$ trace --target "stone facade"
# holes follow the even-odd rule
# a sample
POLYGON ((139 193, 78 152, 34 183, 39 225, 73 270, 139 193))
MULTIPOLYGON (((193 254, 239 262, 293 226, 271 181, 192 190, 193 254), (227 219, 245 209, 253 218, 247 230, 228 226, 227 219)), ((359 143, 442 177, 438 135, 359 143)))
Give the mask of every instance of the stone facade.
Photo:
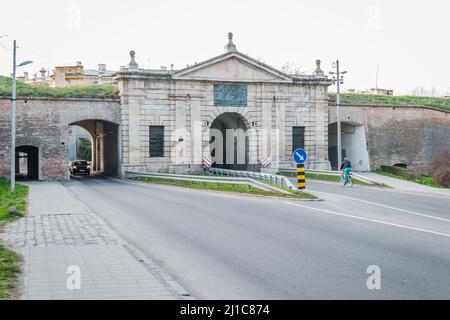
POLYGON ((131 52, 131 61, 127 68, 123 68, 116 77, 121 93, 121 138, 123 171, 130 170, 172 172, 194 172, 202 169, 202 157, 210 155, 211 127, 216 119, 225 115, 229 119, 227 127, 234 126, 229 122, 238 121, 248 137, 248 169, 258 169, 263 156, 271 157, 271 166, 267 169, 275 171, 279 167, 292 167, 292 126, 305 126, 305 147, 309 155, 308 167, 316 169, 329 169, 327 146, 328 114, 328 104, 327 89, 331 82, 321 71, 319 61, 313 75, 290 76, 237 51, 230 35, 225 53, 201 63, 179 70, 149 70, 139 69, 135 59, 135 53, 131 52), (217 102, 217 87, 230 85, 240 86, 245 95, 245 103, 239 102, 223 105, 217 102), (152 157, 149 151, 149 126, 164 126, 164 152, 162 157, 152 157), (264 132, 268 133, 270 143, 265 142, 264 132))
MULTIPOLYGON (((16 147, 29 146, 38 148, 39 180, 60 180, 69 178, 69 172, 68 168, 69 160, 68 146, 69 142, 69 125, 78 123, 80 124, 95 119, 100 122, 96 129, 97 140, 103 144, 105 136, 101 134, 103 124, 119 124, 120 105, 118 100, 74 99, 24 99, 18 98, 17 103, 16 134, 16 147)), ((7 98, 0 98, 0 176, 9 177, 10 173, 11 119, 11 101, 7 98)))
MULTIPOLYGON (((383 165, 405 164, 409 167, 425 173, 429 172, 434 158, 442 151, 450 149, 450 111, 426 107, 408 106, 377 106, 341 106, 340 116, 342 122, 364 126, 368 154, 370 161, 370 170, 374 170, 383 165)), ((329 106, 330 116, 330 123, 336 120, 336 106, 329 106)))

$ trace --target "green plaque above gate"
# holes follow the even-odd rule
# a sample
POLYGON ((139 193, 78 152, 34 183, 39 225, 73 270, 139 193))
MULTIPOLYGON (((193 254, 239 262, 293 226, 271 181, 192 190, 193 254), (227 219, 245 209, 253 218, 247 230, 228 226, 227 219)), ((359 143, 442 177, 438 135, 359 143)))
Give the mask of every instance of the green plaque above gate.
POLYGON ((247 85, 237 84, 214 84, 214 106, 247 106, 247 85))

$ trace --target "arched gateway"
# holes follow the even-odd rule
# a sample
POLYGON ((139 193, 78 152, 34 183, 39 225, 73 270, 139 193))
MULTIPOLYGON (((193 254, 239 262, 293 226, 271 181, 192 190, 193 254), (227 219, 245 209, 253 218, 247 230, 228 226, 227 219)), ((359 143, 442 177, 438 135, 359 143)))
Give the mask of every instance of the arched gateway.
POLYGON ((224 54, 179 70, 156 69, 140 69, 135 59, 135 51, 130 51, 131 61, 117 73, 116 79, 121 90, 122 155, 123 159, 122 171, 196 172, 202 170, 202 158, 211 156, 214 166, 236 169, 259 170, 263 158, 266 166, 264 170, 277 171, 279 167, 293 167, 292 147, 301 140, 309 154, 308 168, 329 169, 327 142, 327 99, 327 88, 331 83, 320 68, 320 61, 316 61, 316 69, 312 75, 288 75, 238 51, 230 33, 224 54), (227 130, 231 130, 235 135, 226 136, 227 130), (303 136, 298 138, 298 132, 302 132, 303 136), (222 139, 217 138, 218 133, 222 134, 222 139), (224 152, 218 153, 219 147, 224 152), (244 134, 244 139, 238 139, 244 134))
POLYGON ((245 118, 238 113, 226 112, 215 118, 211 125, 210 132, 210 150, 212 162, 212 166, 222 168, 238 170, 247 170, 249 162, 249 137, 246 130, 250 129, 249 125, 245 118))

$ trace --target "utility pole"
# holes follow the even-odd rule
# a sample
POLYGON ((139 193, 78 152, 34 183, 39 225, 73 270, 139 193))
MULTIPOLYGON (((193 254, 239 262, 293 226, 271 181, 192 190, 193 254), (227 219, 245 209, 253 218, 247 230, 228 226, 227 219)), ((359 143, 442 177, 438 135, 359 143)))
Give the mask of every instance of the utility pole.
POLYGON ((15 147, 16 131, 16 65, 17 67, 16 60, 16 40, 13 40, 13 68, 12 91, 12 95, 11 99, 12 103, 11 120, 11 173, 10 177, 11 185, 11 193, 15 192, 15 153, 16 145, 15 147))
POLYGON ((375 83, 376 94, 378 91, 378 84, 379 68, 379 64, 377 64, 376 73, 376 85, 375 83))
POLYGON ((336 72, 331 72, 329 73, 336 76, 333 76, 333 83, 336 83, 337 88, 336 101, 336 105, 337 137, 337 147, 338 169, 342 162, 342 156, 341 135, 341 131, 340 108, 340 84, 343 84, 343 74, 347 73, 347 71, 340 71, 339 60, 338 60, 334 62, 333 63, 332 67, 336 69, 336 72))
POLYGON ((11 180, 11 192, 15 192, 15 172, 16 170, 15 165, 16 133, 16 68, 18 67, 27 65, 32 63, 32 61, 25 61, 17 65, 16 60, 16 40, 13 40, 13 68, 12 91, 12 95, 11 99, 12 103, 11 110, 11 166, 10 182, 11 180))

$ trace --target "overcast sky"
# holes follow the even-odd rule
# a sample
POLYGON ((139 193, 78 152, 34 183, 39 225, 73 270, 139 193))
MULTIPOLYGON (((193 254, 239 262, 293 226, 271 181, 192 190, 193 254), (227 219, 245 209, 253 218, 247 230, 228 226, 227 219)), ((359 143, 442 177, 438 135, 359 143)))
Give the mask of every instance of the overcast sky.
POLYGON ((57 65, 70 65, 80 60, 86 68, 97 68, 98 63, 106 63, 108 69, 116 70, 129 62, 129 50, 134 49, 140 67, 158 68, 172 64, 178 69, 223 53, 229 31, 234 32, 234 40, 238 50, 277 68, 288 62, 293 63, 306 72, 312 72, 315 59, 321 59, 325 72, 331 71, 331 61, 339 58, 343 69, 347 70, 345 88, 367 89, 375 86, 377 63, 379 67, 379 87, 394 89, 396 93, 408 93, 418 85, 430 89, 434 87, 444 94, 450 94, 450 0, 404 1, 380 0, 367 1, 361 0, 332 1, 267 0, 149 0, 145 1, 101 0, 41 0, 37 1, 5 0, 0 11, 0 36, 7 36, 0 39, 0 74, 7 75, 11 74, 12 56, 12 40, 17 39, 19 48, 18 60, 33 60, 35 64, 21 68, 19 74, 26 70, 32 74, 43 67, 52 68, 57 65))

